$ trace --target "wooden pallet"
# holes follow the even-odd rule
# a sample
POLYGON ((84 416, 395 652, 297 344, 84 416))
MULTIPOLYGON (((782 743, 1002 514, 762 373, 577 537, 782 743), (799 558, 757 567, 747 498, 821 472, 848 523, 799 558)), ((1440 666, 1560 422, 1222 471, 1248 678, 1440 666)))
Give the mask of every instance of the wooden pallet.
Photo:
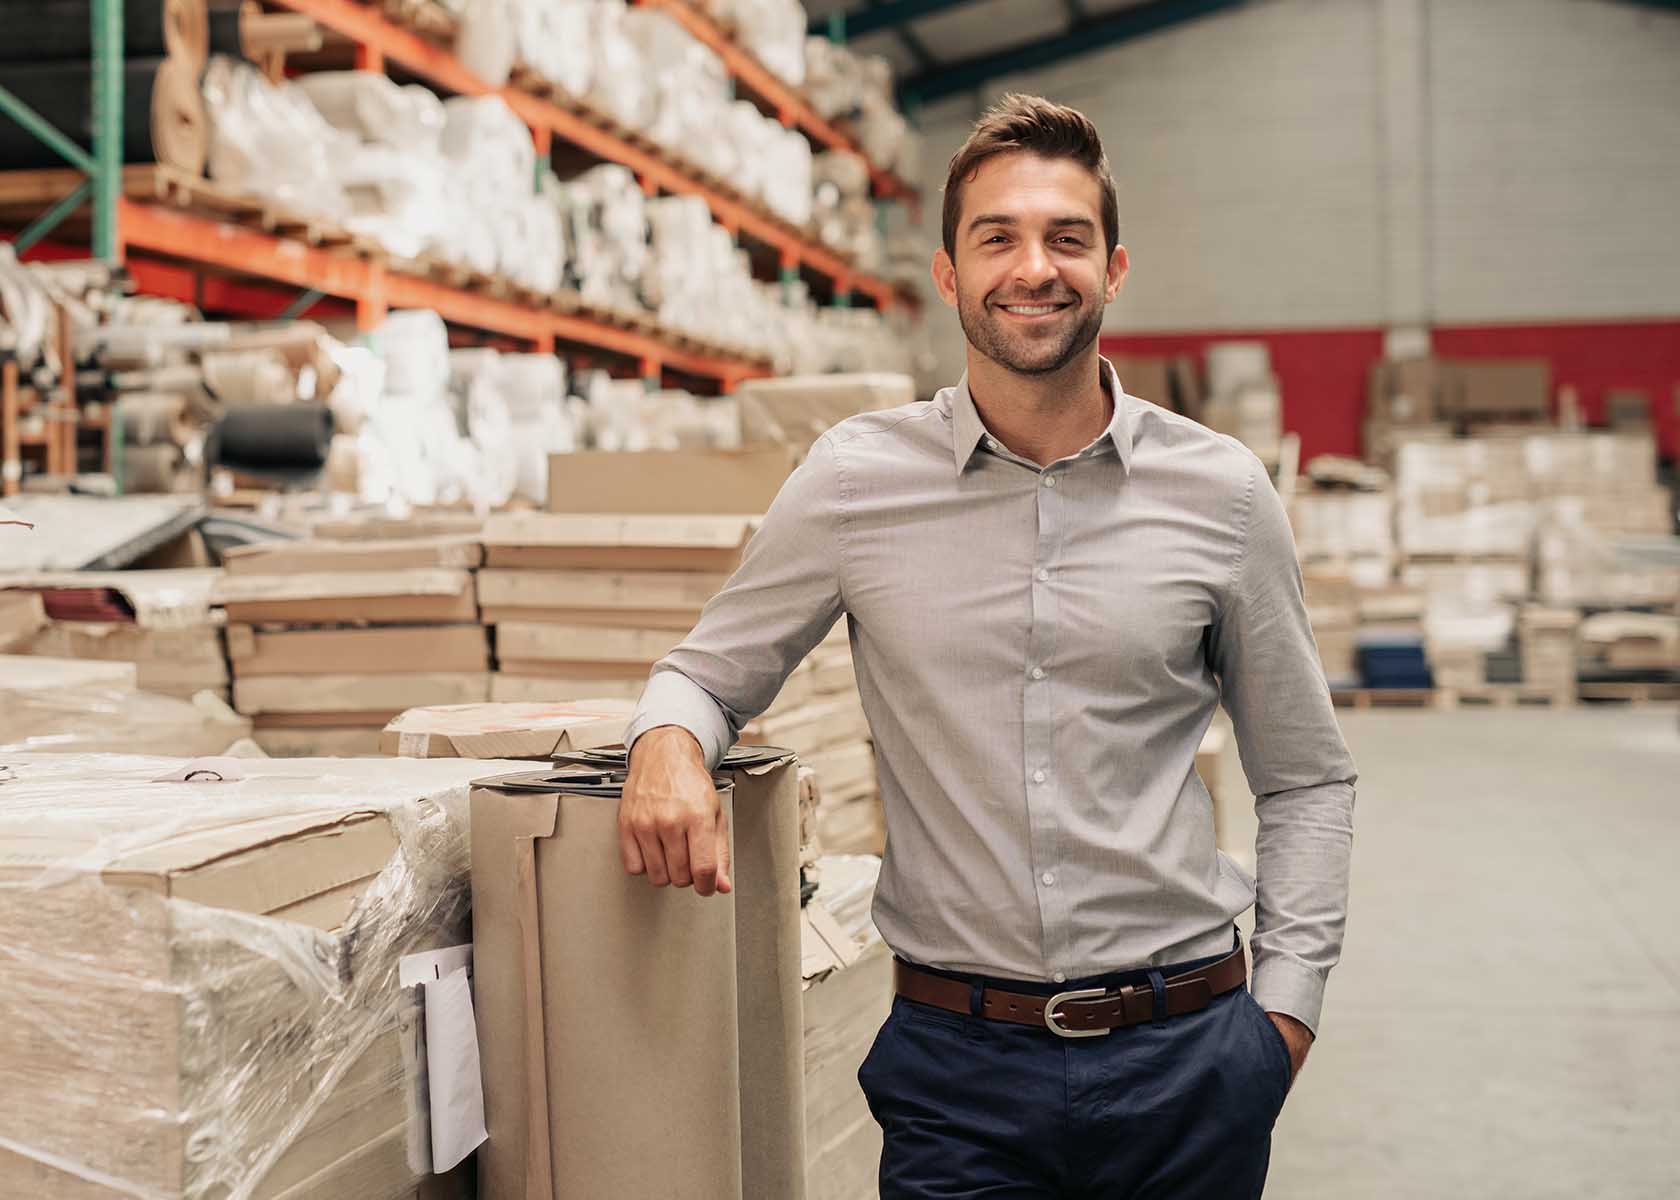
POLYGON ((1488 684, 1469 687, 1436 688, 1435 707, 1448 710, 1463 707, 1490 707, 1505 708, 1523 706, 1570 707, 1576 702, 1574 688, 1527 684, 1488 684))
POLYGON ((1333 703, 1338 707, 1361 709, 1384 707, 1428 708, 1434 706, 1436 693, 1433 689, 1359 688, 1334 690, 1331 694, 1333 703))
POLYGON ((1623 683, 1617 682, 1583 683, 1578 685, 1579 698, 1585 702, 1644 703, 1680 701, 1680 680, 1671 682, 1623 683))

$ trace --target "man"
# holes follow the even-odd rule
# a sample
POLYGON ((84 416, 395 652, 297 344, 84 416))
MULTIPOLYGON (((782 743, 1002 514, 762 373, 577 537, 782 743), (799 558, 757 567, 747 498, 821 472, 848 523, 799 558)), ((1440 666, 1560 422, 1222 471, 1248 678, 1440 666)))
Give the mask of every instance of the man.
POLYGON ((1094 126, 1077 111, 1017 95, 986 114, 951 162, 933 279, 967 336, 967 375, 930 402, 853 417, 826 433, 782 490, 737 571, 686 641, 656 667, 627 735, 634 749, 619 821, 626 870, 706 894, 730 889, 726 833, 707 770, 843 613, 878 756, 888 846, 875 901, 876 924, 896 955, 897 1000, 859 1075, 883 1134, 881 1197, 1252 1198, 1263 1190, 1273 1122, 1315 1035, 1327 973, 1339 956, 1345 915, 1354 777, 1317 660, 1285 513, 1260 462, 1236 442, 1125 393, 1095 339, 1127 272, 1114 184, 1094 126), (1215 848, 1211 801, 1194 770, 1194 752, 1219 702, 1229 709, 1259 818, 1258 885, 1215 848), (1257 900, 1252 992, 1232 921, 1257 900))

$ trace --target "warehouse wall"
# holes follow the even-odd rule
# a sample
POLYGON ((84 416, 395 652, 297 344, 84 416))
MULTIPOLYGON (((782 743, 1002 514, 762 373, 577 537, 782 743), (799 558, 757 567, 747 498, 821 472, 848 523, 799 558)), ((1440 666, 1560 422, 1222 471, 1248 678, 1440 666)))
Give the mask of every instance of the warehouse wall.
MULTIPOLYGON (((1368 344, 1389 324, 1431 323, 1454 353, 1504 353, 1507 344, 1567 347, 1554 359, 1559 381, 1577 383, 1590 414, 1608 385, 1650 390, 1671 454, 1676 436, 1670 391, 1680 380, 1672 348, 1680 306, 1680 239, 1672 231, 1679 206, 1680 16, 1613 0, 1259 0, 1251 5, 1028 75, 997 80, 984 97, 966 96, 921 114, 928 139, 925 222, 936 237, 943 167, 983 101, 1012 89, 1040 92, 1084 108, 1103 132, 1121 187, 1122 232, 1135 264, 1124 293, 1110 311, 1105 342, 1117 351, 1197 346, 1215 336, 1270 334, 1285 383, 1286 424, 1303 432, 1306 452, 1356 450, 1368 344)), ((953 319, 939 313, 941 367, 948 377, 960 370, 961 346, 953 319)))

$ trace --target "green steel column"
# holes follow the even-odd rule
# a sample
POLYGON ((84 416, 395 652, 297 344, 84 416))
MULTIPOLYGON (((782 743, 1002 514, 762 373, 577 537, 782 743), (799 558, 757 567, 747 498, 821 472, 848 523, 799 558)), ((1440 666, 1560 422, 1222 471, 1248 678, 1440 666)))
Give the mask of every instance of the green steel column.
POLYGON ((117 202, 121 188, 123 126, 123 0, 95 0, 92 7, 93 103, 94 128, 93 133, 93 227, 92 250, 95 256, 108 260, 117 258, 117 202))
POLYGON ((836 9, 828 15, 828 37, 830 41, 840 45, 847 41, 846 29, 846 12, 842 9, 836 9))

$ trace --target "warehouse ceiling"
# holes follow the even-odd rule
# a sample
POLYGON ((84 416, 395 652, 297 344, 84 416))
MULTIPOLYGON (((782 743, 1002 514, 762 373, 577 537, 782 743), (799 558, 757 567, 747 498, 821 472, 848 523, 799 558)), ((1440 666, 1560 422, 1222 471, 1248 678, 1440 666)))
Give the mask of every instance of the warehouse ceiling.
POLYGON ((888 58, 895 70, 901 99, 908 109, 953 93, 977 89, 998 76, 1036 68, 1238 5, 1244 0, 806 0, 812 33, 822 35, 840 33, 859 50, 888 58))

